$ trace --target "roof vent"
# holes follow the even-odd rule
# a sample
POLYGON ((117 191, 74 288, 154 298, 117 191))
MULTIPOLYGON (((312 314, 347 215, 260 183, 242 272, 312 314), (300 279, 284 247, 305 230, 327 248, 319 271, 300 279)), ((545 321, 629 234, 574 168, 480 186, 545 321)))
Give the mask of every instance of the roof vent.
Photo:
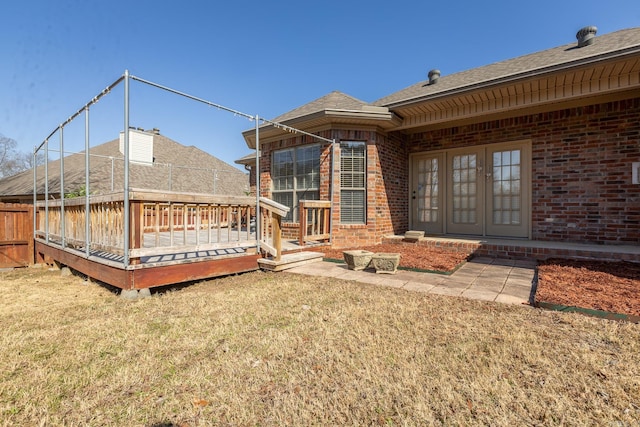
POLYGON ((597 31, 597 27, 593 26, 588 26, 579 30, 575 37, 578 39, 578 46, 579 48, 590 45, 594 42, 595 35, 597 31))
POLYGON ((429 84, 430 85, 436 84, 441 74, 440 70, 436 69, 433 69, 428 72, 429 84))

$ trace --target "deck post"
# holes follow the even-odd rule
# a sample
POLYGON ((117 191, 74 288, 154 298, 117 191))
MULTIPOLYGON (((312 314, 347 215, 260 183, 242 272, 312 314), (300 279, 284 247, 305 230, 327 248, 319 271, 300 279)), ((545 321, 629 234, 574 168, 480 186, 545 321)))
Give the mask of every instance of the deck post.
POLYGON ((282 217, 279 215, 274 213, 272 216, 273 238, 273 243, 277 253, 275 258, 276 262, 281 260, 282 251, 281 232, 281 225, 282 217))
POLYGON ((331 225, 330 227, 331 219, 331 206, 329 209, 324 209, 323 212, 322 228, 323 234, 329 234, 329 241, 331 241, 331 225), (329 233, 326 233, 328 229, 329 233))
MULTIPOLYGON (((130 230, 130 234, 127 238, 130 239, 129 249, 137 249, 142 247, 142 241, 144 221, 143 216, 144 214, 141 201, 133 200, 135 201, 130 201, 131 207, 130 218, 128 219, 131 225, 130 230)), ((140 258, 134 258, 130 260, 130 264, 135 265, 140 263, 140 258)))
POLYGON ((299 229, 299 246, 305 246, 305 240, 304 238, 306 234, 307 226, 307 213, 305 208, 305 204, 302 199, 299 203, 299 220, 300 224, 299 229))

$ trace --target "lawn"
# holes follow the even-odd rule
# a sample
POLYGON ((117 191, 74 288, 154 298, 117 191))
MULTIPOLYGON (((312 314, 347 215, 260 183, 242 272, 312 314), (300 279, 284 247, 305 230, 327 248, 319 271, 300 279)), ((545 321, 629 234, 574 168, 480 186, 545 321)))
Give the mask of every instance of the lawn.
POLYGON ((0 273, 2 296, 0 303, 0 425, 256 426, 268 425, 637 425, 640 419, 640 325, 592 318, 581 315, 418 293, 385 287, 283 273, 249 273, 200 283, 133 302, 122 300, 105 288, 53 271, 26 269, 0 273))

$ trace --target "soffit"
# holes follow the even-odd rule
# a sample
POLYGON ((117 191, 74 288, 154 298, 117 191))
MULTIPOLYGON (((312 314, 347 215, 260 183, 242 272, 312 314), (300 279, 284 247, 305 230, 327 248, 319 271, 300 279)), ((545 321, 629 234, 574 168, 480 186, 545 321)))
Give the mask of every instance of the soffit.
POLYGON ((501 81, 479 87, 462 88, 450 93, 444 93, 414 102, 394 107, 393 111, 403 118, 401 125, 393 130, 405 130, 416 127, 446 123, 455 124, 456 121, 478 118, 499 113, 515 115, 522 114, 524 110, 539 109, 546 106, 550 109, 562 108, 562 105, 576 104, 581 100, 607 96, 618 93, 628 96, 630 90, 640 89, 640 54, 625 58, 618 58, 580 66, 501 81))
MULTIPOLYGON (((327 109, 291 119, 280 123, 289 127, 295 128, 307 131, 311 129, 326 128, 336 128, 345 125, 352 127, 365 127, 369 128, 373 127, 385 131, 394 129, 401 125, 402 121, 396 114, 383 107, 364 107, 363 109, 357 110, 333 109, 327 109)), ((277 139, 290 136, 292 132, 268 124, 260 126, 259 131, 259 136, 261 141, 277 139)), ((255 149, 255 129, 242 132, 249 148, 255 149)))

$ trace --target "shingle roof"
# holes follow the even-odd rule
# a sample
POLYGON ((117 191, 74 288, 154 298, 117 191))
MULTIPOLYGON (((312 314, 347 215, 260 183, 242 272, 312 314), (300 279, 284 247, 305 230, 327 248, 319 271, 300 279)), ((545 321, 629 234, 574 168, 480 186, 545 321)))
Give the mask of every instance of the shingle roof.
POLYGON ((256 159, 256 154, 254 153, 250 153, 234 161, 235 163, 245 165, 255 165, 256 159))
POLYGON ((369 105, 370 104, 338 91, 334 91, 326 95, 292 110, 277 117, 273 121, 278 122, 282 122, 326 110, 330 109, 339 110, 361 110, 363 106, 369 105))
MULTIPOLYGON (((234 195, 243 195, 249 185, 248 174, 195 147, 182 145, 162 135, 155 134, 153 143, 154 165, 130 164, 130 188, 150 189, 199 193, 213 193, 215 184, 215 194, 234 195)), ((124 175, 123 155, 119 152, 119 138, 94 147, 90 148, 90 194, 103 194, 112 192, 112 170, 113 172, 113 189, 120 192, 123 187, 124 175)), ((79 190, 85 183, 85 154, 81 153, 69 155, 64 158, 64 169, 65 193, 79 190)), ((0 180, 0 196, 11 196, 33 194, 33 169, 0 180)), ((50 193, 59 193, 60 183, 60 160, 55 160, 48 164, 50 193)), ((40 166, 36 169, 38 194, 44 194, 44 166, 40 166)))
POLYGON ((595 59, 628 50, 640 48, 640 28, 631 28, 594 37, 593 45, 577 48, 577 42, 507 60, 449 75, 444 71, 436 84, 429 85, 427 81, 422 81, 375 101, 372 105, 392 107, 397 104, 441 94, 451 91, 512 77, 543 72, 548 69, 564 65, 578 64, 586 60, 595 59))

